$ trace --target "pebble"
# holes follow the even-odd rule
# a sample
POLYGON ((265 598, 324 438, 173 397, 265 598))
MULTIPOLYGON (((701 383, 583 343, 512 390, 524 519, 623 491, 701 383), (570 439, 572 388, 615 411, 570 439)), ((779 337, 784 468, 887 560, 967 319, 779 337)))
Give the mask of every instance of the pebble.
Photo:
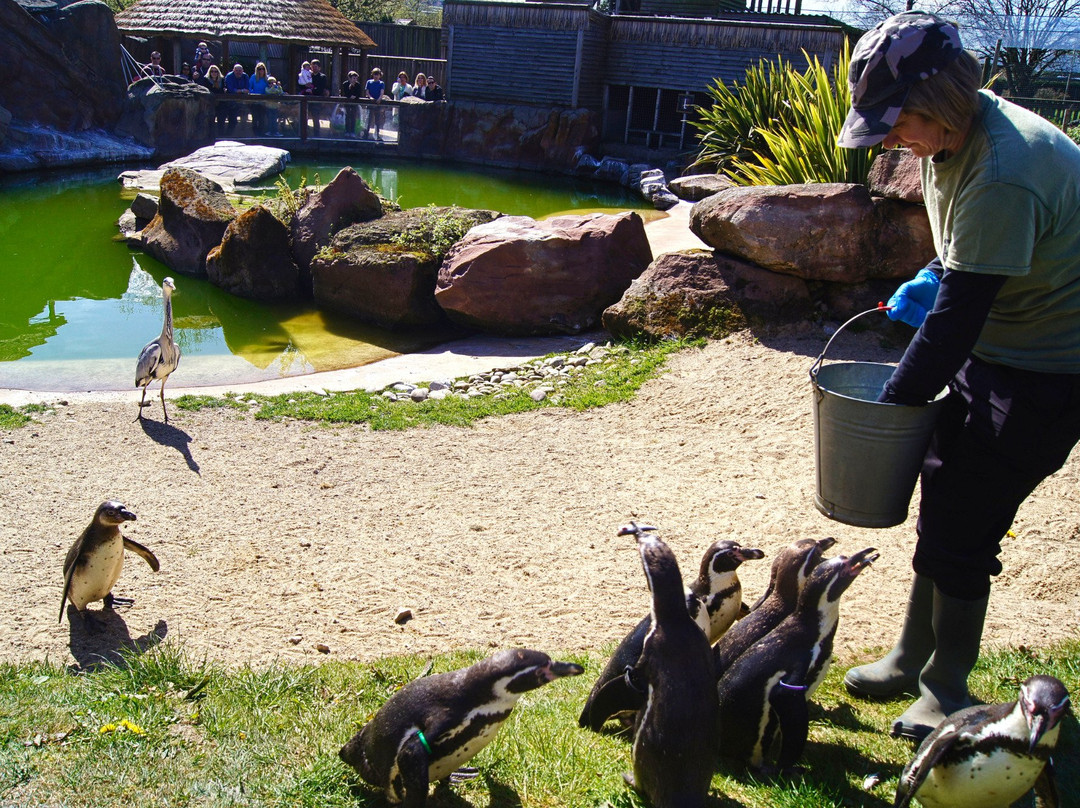
POLYGON ((394 618, 394 622, 397 624, 402 625, 409 621, 413 616, 412 609, 404 608, 398 611, 394 618))
POLYGON ((327 644, 321 643, 317 643, 313 646, 319 653, 326 654, 330 654, 330 648, 327 644))

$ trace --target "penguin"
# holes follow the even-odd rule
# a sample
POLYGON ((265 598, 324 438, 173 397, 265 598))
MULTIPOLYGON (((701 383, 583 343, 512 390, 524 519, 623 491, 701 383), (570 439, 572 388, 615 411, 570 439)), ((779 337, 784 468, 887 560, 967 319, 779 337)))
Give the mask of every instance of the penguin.
POLYGON ((1019 698, 1011 703, 973 706, 960 710, 945 718, 921 744, 915 755, 902 772, 893 808, 907 808, 914 798, 926 808, 1005 808, 1018 800, 1034 786, 1045 808, 1058 808, 1060 801, 1053 775, 1051 756, 1057 741, 1061 722, 1069 707, 1069 694, 1063 683, 1052 676, 1038 675, 1029 678, 1020 687, 1019 698))
POLYGON ((831 661, 833 639, 838 623, 840 597, 862 570, 879 557, 874 548, 868 548, 848 558, 840 556, 820 562, 811 573, 800 596, 796 610, 735 660, 718 680, 720 744, 720 755, 746 760, 754 768, 765 774, 794 774, 802 770, 796 765, 802 754, 808 733, 809 719, 807 702, 824 679, 831 661), (777 731, 781 736, 781 746, 775 767, 764 764, 777 731))
POLYGON ((624 776, 628 784, 648 798, 654 808, 699 808, 705 805, 717 753, 717 695, 709 641, 687 611, 682 578, 673 552, 653 533, 654 527, 632 523, 620 529, 618 535, 635 535, 652 599, 650 626, 637 662, 624 673, 629 685, 640 694, 632 747, 633 772, 624 776))
POLYGON ((62 621, 68 599, 81 614, 86 625, 93 629, 99 628, 94 617, 85 609, 88 603, 103 600, 105 609, 111 609, 114 604, 131 605, 134 599, 114 596, 111 591, 119 577, 123 567, 125 550, 129 550, 141 556, 156 573, 160 567, 158 559, 147 547, 121 535, 120 527, 125 521, 136 521, 136 515, 117 500, 107 500, 99 505, 90 523, 69 549, 63 565, 64 577, 63 593, 58 623, 62 621))
POLYGON ((750 609, 750 613, 735 625, 717 641, 714 647, 714 664, 719 677, 748 648, 775 628, 781 621, 795 610, 800 594, 810 573, 822 561, 823 553, 835 544, 836 540, 830 536, 819 540, 801 538, 779 552, 772 564, 769 583, 766 591, 750 609))
POLYGON ((429 783, 447 778, 493 740, 522 694, 561 677, 580 675, 584 669, 575 663, 554 661, 542 652, 525 649, 507 649, 464 669, 417 679, 405 685, 386 702, 352 739, 339 750, 340 759, 354 768, 367 783, 383 789, 388 802, 411 808, 422 808, 426 802, 429 783))
MULTIPOLYGON (((685 595, 688 611, 712 644, 728 629, 745 607, 742 601, 742 587, 736 571, 743 561, 761 559, 765 554, 758 548, 743 548, 733 540, 716 540, 706 551, 701 562, 698 576, 685 595)), ((638 699, 624 679, 625 670, 634 666, 638 659, 651 624, 651 616, 646 616, 619 644, 592 689, 579 718, 579 727, 600 731, 607 719, 630 712, 638 699)))

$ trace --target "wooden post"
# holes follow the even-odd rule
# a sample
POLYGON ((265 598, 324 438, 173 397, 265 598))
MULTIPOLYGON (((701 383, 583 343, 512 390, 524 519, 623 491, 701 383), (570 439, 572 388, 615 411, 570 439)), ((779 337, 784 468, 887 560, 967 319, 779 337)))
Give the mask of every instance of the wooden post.
MULTIPOLYGON (((183 61, 181 57, 181 44, 179 38, 173 38, 171 41, 172 49, 171 47, 172 65, 173 69, 172 71, 173 75, 180 75, 183 61)), ((190 78, 190 76, 186 76, 185 78, 190 78)))

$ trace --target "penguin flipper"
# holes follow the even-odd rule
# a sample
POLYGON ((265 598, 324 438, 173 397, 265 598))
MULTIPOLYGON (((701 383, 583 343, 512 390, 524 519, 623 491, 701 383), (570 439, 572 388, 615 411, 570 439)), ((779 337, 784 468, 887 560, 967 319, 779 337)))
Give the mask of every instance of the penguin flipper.
POLYGON ((1052 760, 1048 760, 1044 768, 1036 780, 1034 786, 1037 808, 1060 808, 1060 798, 1054 773, 1052 760))
POLYGON ((396 759, 400 781, 398 792, 401 797, 400 808, 424 808, 428 794, 429 778, 429 755, 422 743, 418 734, 415 733, 399 747, 396 759))
POLYGON ((141 544, 124 536, 123 540, 124 548, 137 554, 145 560, 154 572, 159 571, 160 565, 158 560, 152 551, 141 544))
POLYGON ((66 568, 60 610, 58 619, 58 623, 62 623, 69 592, 75 566, 74 562, 66 568))
POLYGON ((636 712, 645 706, 645 691, 633 688, 627 680, 632 677, 632 669, 628 669, 627 673, 609 681, 597 692, 590 704, 585 706, 589 714, 583 713, 581 718, 590 729, 599 732, 607 720, 618 713, 629 711, 636 712))
POLYGON ((954 743, 960 736, 960 732, 956 724, 946 721, 932 732, 919 746, 914 757, 904 768, 900 776, 894 802, 894 808, 908 808, 920 788, 933 768, 952 747, 954 743))

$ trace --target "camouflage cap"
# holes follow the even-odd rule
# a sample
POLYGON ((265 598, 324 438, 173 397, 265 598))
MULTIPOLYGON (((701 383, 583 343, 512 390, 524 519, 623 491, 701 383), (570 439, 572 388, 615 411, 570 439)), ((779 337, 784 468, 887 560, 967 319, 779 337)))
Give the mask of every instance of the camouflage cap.
POLYGON ((869 147, 881 142, 895 123, 913 85, 932 76, 959 56, 963 49, 956 25, 931 14, 920 12, 905 12, 889 18, 862 36, 857 43, 851 57, 848 82, 851 93, 851 109, 838 138, 838 145, 846 148, 869 147))

